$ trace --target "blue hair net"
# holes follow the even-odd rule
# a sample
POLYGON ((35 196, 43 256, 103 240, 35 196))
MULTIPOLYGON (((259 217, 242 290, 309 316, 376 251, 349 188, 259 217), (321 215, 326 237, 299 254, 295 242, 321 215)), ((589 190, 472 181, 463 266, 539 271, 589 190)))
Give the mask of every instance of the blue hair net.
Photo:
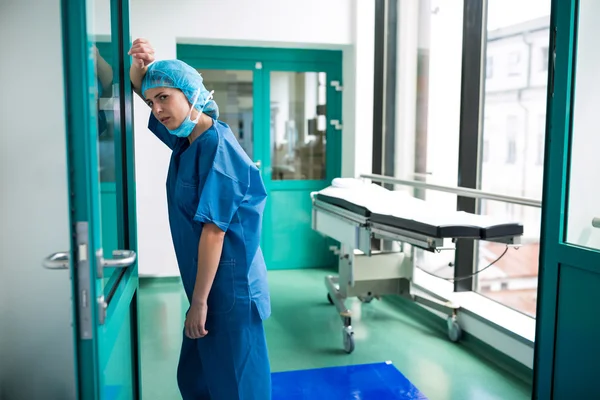
POLYGON ((205 113, 215 119, 219 116, 218 104, 212 99, 207 102, 210 93, 205 87, 200 73, 189 65, 179 60, 161 60, 150 64, 144 77, 141 90, 144 97, 147 90, 158 87, 164 87, 178 89, 182 91, 192 105, 198 94, 195 104, 196 109, 205 113))

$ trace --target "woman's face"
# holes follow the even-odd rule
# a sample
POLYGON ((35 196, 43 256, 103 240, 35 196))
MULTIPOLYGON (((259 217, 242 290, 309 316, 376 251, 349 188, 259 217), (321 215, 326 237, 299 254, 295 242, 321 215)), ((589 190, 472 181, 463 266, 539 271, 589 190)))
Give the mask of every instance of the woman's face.
MULTIPOLYGON (((191 105, 183 93, 178 89, 158 87, 156 88, 148 89, 145 94, 146 98, 146 102, 151 108, 154 115, 167 129, 174 130, 178 128, 188 115, 190 111, 191 105)), ((193 109, 192 118, 193 120, 197 111, 193 109)))

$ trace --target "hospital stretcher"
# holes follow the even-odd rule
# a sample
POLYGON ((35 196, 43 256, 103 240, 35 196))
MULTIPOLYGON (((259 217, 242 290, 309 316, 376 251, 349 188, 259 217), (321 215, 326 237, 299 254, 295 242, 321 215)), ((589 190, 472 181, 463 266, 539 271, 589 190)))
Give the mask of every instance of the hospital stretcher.
POLYGON ((343 340, 345 352, 351 353, 354 349, 352 314, 345 304, 347 298, 356 297, 363 302, 368 302, 383 295, 398 295, 424 305, 447 315, 448 337, 453 341, 459 341, 461 330, 456 318, 459 305, 415 294, 411 290, 414 266, 414 247, 431 252, 453 249, 456 239, 481 240, 518 245, 524 228, 519 222, 501 221, 485 216, 456 211, 450 212, 437 210, 425 201, 414 198, 405 192, 388 190, 380 186, 357 179, 337 178, 324 190, 312 193, 312 229, 337 241, 341 247, 332 249, 338 257, 338 276, 328 275, 325 279, 328 300, 336 306, 343 323, 343 340), (398 251, 381 251, 373 248, 373 238, 400 244, 398 251), (411 251, 404 251, 404 244, 411 244, 411 251))

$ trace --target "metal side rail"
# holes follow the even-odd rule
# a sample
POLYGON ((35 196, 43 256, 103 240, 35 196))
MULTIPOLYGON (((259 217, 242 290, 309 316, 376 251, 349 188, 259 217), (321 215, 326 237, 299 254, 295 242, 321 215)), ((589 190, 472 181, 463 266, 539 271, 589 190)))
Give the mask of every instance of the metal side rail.
POLYGON ((368 227, 368 218, 351 212, 342 208, 317 200, 313 200, 312 217, 312 229, 339 242, 345 247, 358 249, 366 254, 371 254, 371 233, 368 227))
POLYGON ((437 238, 398 228, 387 226, 382 224, 372 223, 370 228, 372 233, 375 238, 380 239, 393 241, 410 244, 425 250, 432 252, 444 250, 455 250, 455 247, 444 247, 444 238, 437 238))

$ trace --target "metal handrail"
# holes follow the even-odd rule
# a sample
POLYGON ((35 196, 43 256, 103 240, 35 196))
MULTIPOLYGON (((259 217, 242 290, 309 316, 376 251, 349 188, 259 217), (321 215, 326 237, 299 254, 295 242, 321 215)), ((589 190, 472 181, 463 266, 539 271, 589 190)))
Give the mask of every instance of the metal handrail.
POLYGON ((381 175, 369 174, 360 174, 361 178, 383 183, 394 184, 418 188, 427 189, 451 193, 465 197, 492 200, 508 203, 541 208, 542 202, 539 200, 527 198, 510 196, 487 192, 475 189, 459 187, 455 187, 440 185, 417 181, 407 180, 381 175))

